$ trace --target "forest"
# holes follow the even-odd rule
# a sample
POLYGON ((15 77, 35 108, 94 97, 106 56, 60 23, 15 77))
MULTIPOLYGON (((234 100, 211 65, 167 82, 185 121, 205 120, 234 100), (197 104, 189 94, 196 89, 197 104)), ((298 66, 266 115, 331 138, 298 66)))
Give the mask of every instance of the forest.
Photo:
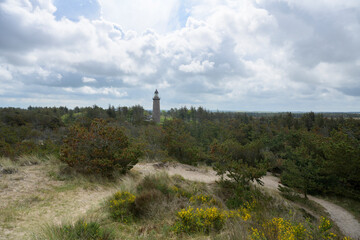
POLYGON ((144 110, 142 106, 124 107, 109 106, 107 110, 93 105, 93 107, 77 108, 71 110, 64 107, 43 108, 31 107, 27 109, 7 108, 0 108, 0 155, 13 158, 25 154, 59 154, 61 145, 71 126, 77 125, 89 128, 92 120, 97 119, 103 119, 112 125, 122 127, 128 136, 140 145, 146 158, 160 160, 172 158, 182 163, 195 165, 201 162, 211 165, 220 161, 217 155, 226 156, 227 160, 237 162, 242 159, 242 164, 251 167, 256 167, 279 174, 284 184, 300 190, 304 193, 326 193, 343 195, 360 200, 360 131, 360 114, 322 113, 256 113, 212 112, 199 107, 189 109, 185 107, 162 112, 162 125, 157 125, 148 120, 151 112, 144 110))
MULTIPOLYGON (((306 199, 308 195, 337 196, 360 201, 360 113, 290 113, 232 112, 210 111, 200 107, 184 107, 161 112, 161 123, 157 124, 151 121, 151 112, 138 105, 131 107, 118 107, 110 106, 106 109, 95 106, 70 109, 63 107, 0 108, 0 155, 15 161, 21 156, 28 155, 46 156, 53 155, 83 175, 96 174, 109 178, 125 173, 140 161, 167 162, 177 162, 195 166, 202 165, 211 166, 223 180, 224 187, 233 190, 227 196, 226 204, 231 209, 252 201, 255 196, 251 192, 251 182, 257 182, 261 185, 261 179, 268 171, 279 177, 283 186, 283 193, 302 194, 306 199)), ((119 192, 118 199, 125 198, 119 192)), ((253 238, 252 239, 272 239, 272 238, 253 238)), ((132 196, 125 196, 128 200, 132 196)))

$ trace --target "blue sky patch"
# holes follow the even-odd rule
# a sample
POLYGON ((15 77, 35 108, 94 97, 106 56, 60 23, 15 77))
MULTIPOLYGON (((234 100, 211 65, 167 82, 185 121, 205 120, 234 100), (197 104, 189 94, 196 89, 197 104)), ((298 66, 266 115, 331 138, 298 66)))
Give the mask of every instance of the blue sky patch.
POLYGON ((53 4, 57 7, 57 11, 55 13, 57 20, 62 19, 60 18, 65 17, 72 21, 78 21, 79 17, 82 16, 91 20, 97 19, 100 17, 101 13, 101 9, 100 5, 97 0, 55 0, 53 4))

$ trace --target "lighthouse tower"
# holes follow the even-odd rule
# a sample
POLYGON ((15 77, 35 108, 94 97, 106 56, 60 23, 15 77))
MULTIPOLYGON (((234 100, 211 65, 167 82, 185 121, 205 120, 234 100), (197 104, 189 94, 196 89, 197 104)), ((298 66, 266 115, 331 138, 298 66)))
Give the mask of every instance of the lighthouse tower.
POLYGON ((155 93, 153 94, 155 94, 153 98, 153 108, 152 117, 154 122, 159 123, 160 123, 160 99, 158 95, 158 93, 159 93, 157 89, 156 89, 155 93))

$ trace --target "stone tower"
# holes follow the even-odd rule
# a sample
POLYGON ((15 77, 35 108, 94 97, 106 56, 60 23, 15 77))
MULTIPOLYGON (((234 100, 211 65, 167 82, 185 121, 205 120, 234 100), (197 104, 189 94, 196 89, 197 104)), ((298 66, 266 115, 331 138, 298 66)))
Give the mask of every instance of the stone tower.
POLYGON ((152 117, 154 122, 159 123, 160 123, 160 99, 158 95, 158 91, 157 88, 155 92, 154 95, 155 93, 153 100, 153 108, 152 117))

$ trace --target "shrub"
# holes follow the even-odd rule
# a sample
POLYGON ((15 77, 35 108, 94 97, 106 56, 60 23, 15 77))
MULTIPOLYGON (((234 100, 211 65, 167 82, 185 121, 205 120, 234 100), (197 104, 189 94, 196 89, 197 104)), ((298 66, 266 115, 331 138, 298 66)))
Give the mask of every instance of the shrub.
POLYGON ((213 230, 218 231, 222 229, 225 223, 229 219, 241 219, 244 221, 248 221, 251 217, 250 213, 253 209, 256 203, 255 199, 252 203, 248 203, 248 202, 239 208, 234 210, 223 210, 215 206, 209 207, 213 204, 219 204, 215 199, 210 196, 201 194, 199 195, 193 196, 188 200, 192 203, 199 203, 204 207, 194 209, 191 205, 187 209, 183 209, 177 213, 177 220, 173 228, 175 232, 179 233, 183 232, 190 233, 201 232, 208 233, 213 230))
POLYGON ((85 173, 100 173, 109 176, 116 172, 124 173, 131 169, 137 162, 142 152, 137 148, 131 145, 129 140, 122 130, 120 128, 111 126, 106 124, 106 121, 100 119, 96 119, 91 124, 90 129, 78 126, 71 127, 68 136, 67 136, 61 149, 61 154, 60 159, 71 167, 75 168, 77 171, 85 173))
POLYGON ((131 221, 132 219, 133 221, 133 213, 135 204, 135 199, 136 199, 135 195, 132 194, 128 192, 122 192, 120 191, 115 193, 109 202, 109 208, 111 216, 114 220, 126 223, 131 221))
MULTIPOLYGON (((335 234, 330 232, 332 225, 331 221, 324 217, 321 217, 320 223, 318 227, 316 228, 309 226, 310 231, 304 227, 301 223, 296 224, 282 218, 274 218, 262 224, 262 230, 255 228, 251 228, 251 240, 278 240, 309 239, 323 239, 321 240, 341 239, 335 234)), ((352 238, 346 237, 342 240, 348 240, 352 238)))
POLYGON ((200 194, 199 194, 195 196, 191 196, 189 200, 191 203, 195 203, 207 205, 209 206, 214 205, 220 205, 214 198, 208 195, 200 194))
POLYGON ((318 227, 319 233, 322 239, 336 239, 336 235, 335 234, 330 232, 330 230, 333 226, 332 222, 330 220, 325 217, 321 217, 320 219, 320 223, 318 227))
POLYGON ((216 207, 206 208, 207 209, 199 208, 195 209, 190 206, 186 209, 183 209, 179 212, 177 214, 178 219, 174 227, 174 231, 179 233, 182 232, 190 233, 197 232, 202 232, 209 233, 212 229, 217 231, 221 230, 224 225, 226 220, 226 216, 222 210, 216 207))
POLYGON ((156 189, 151 189, 140 193, 137 197, 136 195, 135 204, 135 215, 138 216, 144 216, 151 217, 151 212, 154 208, 154 205, 158 205, 159 203, 164 197, 163 193, 156 189))
MULTIPOLYGON (((305 229, 301 223, 300 223, 296 225, 282 218, 273 218, 272 220, 267 222, 263 224, 264 232, 265 237, 266 235, 266 239, 282 239, 308 239, 309 237, 309 232, 305 229)), ((252 239, 258 239, 256 238, 252 237, 252 239)))
POLYGON ((253 211, 256 204, 256 202, 254 199, 251 203, 247 202, 242 206, 234 210, 230 210, 225 212, 225 213, 228 218, 240 218, 244 221, 249 221, 247 220, 251 219, 251 211, 253 211))

